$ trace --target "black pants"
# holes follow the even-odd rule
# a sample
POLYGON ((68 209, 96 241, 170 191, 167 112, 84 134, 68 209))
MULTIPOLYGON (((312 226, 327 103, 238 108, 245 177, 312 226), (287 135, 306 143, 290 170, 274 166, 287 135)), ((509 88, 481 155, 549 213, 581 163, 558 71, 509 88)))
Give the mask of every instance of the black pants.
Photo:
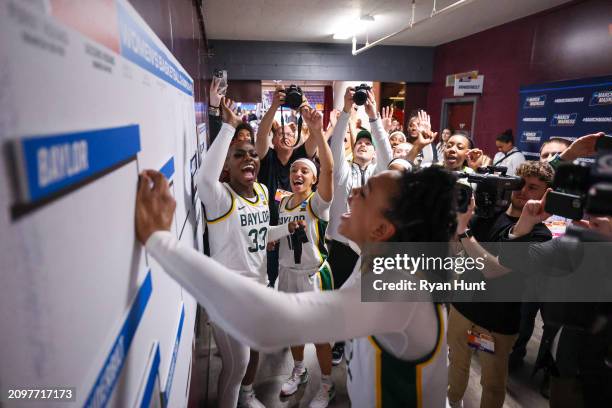
POLYGON ((333 240, 328 241, 328 248, 329 254, 328 261, 331 268, 334 280, 334 288, 338 289, 341 287, 351 274, 359 257, 360 256, 347 245, 339 241, 333 240))

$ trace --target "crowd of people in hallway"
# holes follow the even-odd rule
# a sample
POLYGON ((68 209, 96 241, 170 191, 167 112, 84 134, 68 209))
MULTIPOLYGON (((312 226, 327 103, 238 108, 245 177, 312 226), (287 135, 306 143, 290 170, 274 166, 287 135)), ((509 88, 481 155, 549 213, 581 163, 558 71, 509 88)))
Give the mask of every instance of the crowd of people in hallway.
MULTIPOLYGON (((362 249, 369 244, 391 242, 449 242, 455 256, 484 257, 486 262, 482 277, 490 287, 503 287, 505 280, 520 273, 513 258, 501 256, 495 242, 519 242, 543 245, 555 240, 548 224, 559 219, 544 210, 558 165, 594 155, 596 143, 605 134, 577 135, 572 141, 555 137, 542 145, 539 161, 527 160, 514 143, 511 129, 500 133, 495 142, 498 151, 492 158, 476 145, 471 135, 449 129, 435 130, 426 111, 411 113, 404 133, 390 106, 380 109, 370 89, 362 106, 355 104, 355 88, 346 88, 341 111, 332 111, 328 127, 323 127, 323 115, 309 106, 305 97, 296 111, 301 121, 277 123, 274 118, 278 109, 287 103, 284 89, 279 89, 255 130, 233 111, 233 101, 218 93, 214 80, 211 86, 209 118, 211 144, 197 177, 198 193, 205 209, 209 253, 205 255, 182 246, 169 231, 174 203, 162 174, 149 170, 142 172, 137 201, 136 229, 139 240, 172 277, 192 294, 210 315, 223 365, 218 384, 219 407, 263 407, 253 389, 259 353, 290 347, 294 368, 281 387, 281 396, 289 397, 310 380, 304 361, 304 344, 314 343, 322 380, 310 408, 327 407, 336 395, 331 371, 346 358, 347 387, 353 407, 460 407, 468 384, 474 337, 491 346, 477 352, 481 367, 481 407, 503 407, 509 373, 523 361, 539 310, 545 325, 538 364, 546 373, 547 383, 541 388, 553 407, 603 406, 611 400, 612 369, 607 365, 609 338, 590 331, 598 314, 582 303, 571 306, 585 312, 570 325, 581 329, 579 342, 564 331, 566 304, 473 301, 453 303, 427 302, 361 302, 362 249), (512 192, 507 206, 488 218, 478 215, 478 203, 471 197, 465 211, 458 209, 458 174, 477 174, 490 167, 506 167, 506 174, 520 179, 523 186, 512 192), (572 342, 576 367, 572 370, 555 354, 558 342, 572 342), (368 123, 358 119, 358 109, 364 110, 368 123)), ((579 225, 612 242, 612 216, 589 213, 579 225)))

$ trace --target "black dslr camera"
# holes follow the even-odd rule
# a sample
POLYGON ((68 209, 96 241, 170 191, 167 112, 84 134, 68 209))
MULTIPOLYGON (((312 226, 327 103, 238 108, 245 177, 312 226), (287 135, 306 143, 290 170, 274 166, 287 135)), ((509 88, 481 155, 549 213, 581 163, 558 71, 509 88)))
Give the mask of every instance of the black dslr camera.
POLYGON ((302 104, 303 102, 303 92, 300 87, 295 85, 291 85, 284 90, 285 96, 285 101, 282 107, 286 107, 297 111, 302 104))
POLYGON ((591 214, 600 215, 612 215, 612 136, 606 135, 597 140, 596 146, 597 156, 594 163, 590 165, 563 163, 557 168, 553 182, 553 190, 547 194, 545 211, 553 214, 572 219, 581 219, 585 211, 591 214))
MULTIPOLYGON (((491 218, 508 207, 510 203, 512 191, 519 190, 523 187, 524 183, 523 179, 519 177, 506 175, 507 168, 503 166, 490 166, 479 168, 477 173, 455 172, 459 178, 466 178, 469 183, 476 184, 475 197, 475 214, 485 218, 491 218)), ((458 209, 460 212, 463 207, 467 210, 471 196, 464 194, 458 197, 458 209), (462 197, 467 197, 467 204, 460 201, 462 197)))
POLYGON ((365 104, 368 99, 368 92, 372 88, 366 84, 361 84, 355 87, 355 91, 353 95, 353 101, 355 104, 360 106, 365 104))

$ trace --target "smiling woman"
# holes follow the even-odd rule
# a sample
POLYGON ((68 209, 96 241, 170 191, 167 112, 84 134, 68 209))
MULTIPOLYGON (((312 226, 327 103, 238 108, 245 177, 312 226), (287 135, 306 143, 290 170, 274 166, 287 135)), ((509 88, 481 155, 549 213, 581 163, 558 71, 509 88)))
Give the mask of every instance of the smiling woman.
MULTIPOLYGON (((197 176, 198 191, 205 208, 205 214, 209 231, 210 253, 212 257, 252 280, 261 283, 266 283, 265 257, 270 215, 268 205, 268 190, 256 181, 260 166, 260 161, 255 147, 249 139, 241 141, 239 133, 234 130, 241 125, 240 120, 230 108, 233 103, 229 100, 222 99, 223 118, 225 122, 210 149, 204 157, 201 169, 197 176), (222 183, 218 180, 223 169, 229 177, 228 183, 222 183)), ((223 367, 219 380, 219 407, 235 407, 239 399, 239 392, 241 381, 248 385, 252 383, 257 366, 258 354, 239 342, 218 326, 213 326, 213 333, 220 351, 223 367)), ((251 389, 240 393, 240 400, 256 400, 251 389)))
MULTIPOLYGON (((259 350, 272 351, 284 346, 308 342, 321 343, 352 338, 347 357, 347 388, 354 406, 381 407, 383 394, 404 407, 444 407, 447 382, 445 324, 446 319, 441 307, 430 302, 361 302, 361 272, 359 261, 351 276, 341 290, 325 292, 289 293, 276 292, 257 284, 209 258, 189 248, 183 247, 168 230, 167 216, 171 208, 164 203, 170 198, 167 183, 152 172, 156 186, 150 191, 147 183, 142 183, 138 198, 136 223, 139 239, 146 244, 147 249, 172 277, 188 290, 209 313, 211 320, 242 342, 259 350)), ((377 242, 410 240, 447 242, 455 231, 456 223, 453 197, 455 178, 440 168, 432 167, 413 173, 385 172, 371 177, 365 187, 354 189, 350 202, 350 211, 342 217, 340 228, 347 238, 360 245, 377 242), (431 202, 437 203, 433 212, 431 202)), ((294 385, 301 383, 301 376, 297 373, 294 385)))

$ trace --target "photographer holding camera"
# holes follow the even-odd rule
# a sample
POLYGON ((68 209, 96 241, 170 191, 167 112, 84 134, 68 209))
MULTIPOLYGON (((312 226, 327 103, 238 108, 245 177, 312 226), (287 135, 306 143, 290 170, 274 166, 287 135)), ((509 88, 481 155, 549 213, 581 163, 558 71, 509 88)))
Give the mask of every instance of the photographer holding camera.
MULTIPOLYGON (((518 334, 520 322, 520 303, 494 302, 486 303, 480 302, 495 293, 503 294, 507 285, 516 283, 517 274, 522 271, 506 268, 497 261, 497 246, 486 243, 517 241, 530 242, 549 241, 553 236, 543 223, 536 224, 529 234, 516 238, 508 237, 508 230, 516 224, 524 206, 529 199, 541 199, 553 180, 553 170, 547 163, 527 162, 518 167, 517 174, 524 182, 523 188, 512 192, 510 206, 503 212, 497 212, 493 217, 473 216, 474 200, 465 214, 460 215, 457 229, 458 239, 466 254, 473 258, 481 257, 485 259, 485 267, 482 272, 487 283, 487 293, 475 295, 472 302, 453 303, 449 315, 448 337, 449 349, 449 384, 448 397, 451 407, 459 407, 467 386, 470 373, 471 349, 470 335, 491 343, 491 347, 479 354, 482 371, 481 375, 482 393, 481 407, 502 407, 505 397, 508 368, 508 358, 518 334)), ((489 209, 476 209, 476 213, 489 213, 489 209)), ((477 198, 476 202, 483 202, 477 198)))
POLYGON ((554 408, 604 406, 612 400, 612 308, 607 300, 611 298, 610 288, 605 288, 611 262, 612 236, 612 208, 610 175, 604 171, 609 168, 611 148, 609 139, 605 140, 603 133, 585 135, 573 142, 570 147, 554 158, 557 164, 580 157, 590 156, 597 152, 599 156, 590 168, 565 164, 566 170, 556 174, 554 183, 557 188, 565 187, 569 176, 574 186, 579 185, 583 192, 575 191, 572 200, 573 206, 570 210, 563 199, 565 192, 550 191, 540 200, 529 200, 524 207, 519 220, 509 233, 513 236, 519 238, 531 233, 533 227, 549 217, 552 213, 563 215, 568 211, 575 212, 579 202, 582 219, 567 228, 566 236, 546 242, 530 245, 526 253, 507 246, 500 250, 500 262, 507 267, 529 270, 547 284, 540 285, 547 291, 539 290, 541 301, 551 298, 555 301, 544 302, 547 318, 547 324, 553 327, 552 339, 544 350, 552 359, 550 399, 550 406, 554 408), (551 201, 555 194, 562 198, 551 201), (583 178, 586 169, 590 174, 583 178))
MULTIPOLYGON (((315 138, 306 140, 302 145, 295 147, 296 141, 295 132, 297 127, 292 123, 283 127, 274 120, 275 113, 279 108, 287 103, 285 90, 279 87, 274 93, 271 106, 263 117, 258 129, 255 144, 261 162, 258 180, 267 187, 271 197, 269 201, 270 217, 270 225, 278 225, 278 211, 280 200, 283 196, 288 195, 291 189, 290 180, 290 168, 295 161, 302 158, 313 158, 318 150, 315 138), (269 133, 272 132, 272 150, 270 146, 269 133)), ((275 248, 267 253, 268 280, 270 285, 274 285, 278 272, 278 249, 275 248)), ((308 104, 303 94, 291 92, 291 102, 299 110, 308 104)), ((298 90, 297 86, 289 90, 298 90)))
MULTIPOLYGON (((344 97, 344 106, 333 132, 331 140, 331 148, 334 164, 333 174, 334 178, 334 196, 330 211, 330 220, 327 232, 329 240, 329 262, 334 275, 334 285, 336 289, 341 287, 350 275, 359 255, 349 245, 349 240, 337 230, 348 208, 348 200, 350 192, 355 188, 363 187, 371 176, 386 170, 388 163, 393 159, 388 134, 384 131, 382 121, 378 115, 374 95, 365 85, 355 88, 347 87, 344 97), (350 117, 357 103, 363 104, 369 119, 373 134, 363 130, 357 134, 353 151, 353 157, 350 162, 345 159, 344 138, 350 117), (376 163, 372 163, 376 153, 376 163)), ((333 361, 336 365, 340 363, 343 355, 343 344, 338 342, 334 350, 333 361)))

